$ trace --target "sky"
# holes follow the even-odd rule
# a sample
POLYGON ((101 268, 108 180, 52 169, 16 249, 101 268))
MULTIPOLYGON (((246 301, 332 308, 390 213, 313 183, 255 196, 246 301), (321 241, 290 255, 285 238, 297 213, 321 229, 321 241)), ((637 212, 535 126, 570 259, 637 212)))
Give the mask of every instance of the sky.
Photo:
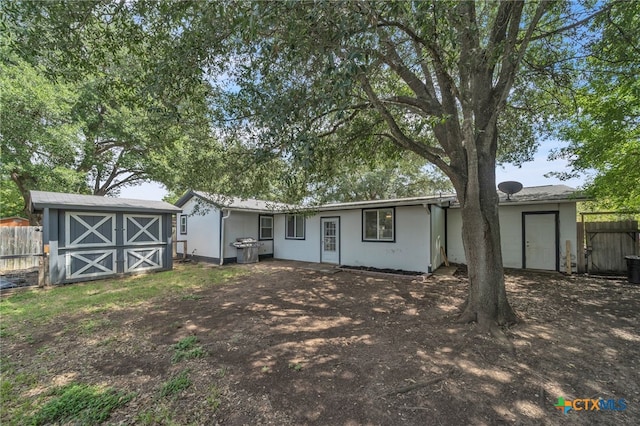
MULTIPOLYGON (((563 160, 547 161, 549 151, 557 146, 558 141, 546 141, 541 144, 532 162, 525 163, 519 168, 514 166, 508 165, 496 168, 496 179, 497 183, 505 181, 517 181, 521 183, 526 187, 547 185, 562 184, 577 188, 584 184, 584 179, 580 178, 563 181, 555 177, 547 178, 543 175, 554 170, 560 172, 567 170, 567 163, 563 160)), ((161 200, 167 193, 166 189, 161 185, 157 183, 146 183, 138 186, 126 188, 121 191, 120 197, 148 200, 161 200)))

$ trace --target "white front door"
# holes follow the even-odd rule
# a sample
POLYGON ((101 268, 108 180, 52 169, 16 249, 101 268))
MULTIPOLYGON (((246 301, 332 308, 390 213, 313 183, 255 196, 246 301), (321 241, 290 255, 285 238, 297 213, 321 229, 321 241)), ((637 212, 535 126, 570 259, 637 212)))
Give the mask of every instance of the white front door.
POLYGON ((525 213, 524 220, 524 267, 528 269, 551 270, 556 270, 558 250, 556 236, 556 223, 557 217, 554 212, 550 213, 525 213))
POLYGON ((327 263, 338 264, 340 260, 339 250, 340 246, 339 237, 340 233, 339 230, 339 218, 321 218, 321 263, 327 263))

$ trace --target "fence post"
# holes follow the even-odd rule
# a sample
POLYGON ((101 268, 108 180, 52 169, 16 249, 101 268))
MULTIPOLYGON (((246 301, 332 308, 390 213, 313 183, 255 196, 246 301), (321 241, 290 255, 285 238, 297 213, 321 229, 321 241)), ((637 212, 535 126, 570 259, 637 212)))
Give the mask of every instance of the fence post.
POLYGON ((577 273, 586 273, 586 262, 584 242, 584 224, 585 223, 581 222, 577 224, 577 246, 576 250, 577 258, 577 273))
POLYGON ((40 261, 38 273, 38 287, 44 287, 48 284, 49 260, 48 253, 43 253, 40 261))

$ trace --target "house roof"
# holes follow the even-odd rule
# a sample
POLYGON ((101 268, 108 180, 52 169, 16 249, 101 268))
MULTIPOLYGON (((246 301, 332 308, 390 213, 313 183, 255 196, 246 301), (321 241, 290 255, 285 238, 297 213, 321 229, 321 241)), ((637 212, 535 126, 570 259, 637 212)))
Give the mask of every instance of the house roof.
POLYGON ((116 198, 100 196, 38 191, 30 191, 30 211, 39 211, 46 208, 61 209, 79 209, 87 211, 120 211, 143 212, 168 213, 178 213, 182 211, 180 208, 163 201, 116 198))
MULTIPOLYGON (((233 210, 248 211, 267 213, 284 213, 294 211, 329 211, 368 208, 379 208, 397 206, 405 206, 435 204, 441 204, 453 207, 460 207, 455 194, 444 194, 404 198, 336 203, 317 205, 306 205, 300 206, 254 199, 244 199, 236 197, 230 197, 196 191, 189 191, 176 202, 177 206, 182 207, 187 201, 196 196, 220 208, 225 208, 233 210)), ((546 185, 523 188, 520 192, 513 195, 507 201, 507 195, 498 191, 500 205, 535 204, 566 202, 574 202, 586 199, 581 193, 566 185, 546 185)))
MULTIPOLYGON (((547 185, 522 188, 524 189, 513 195, 507 201, 507 195, 499 191, 498 192, 501 205, 512 204, 529 204, 567 202, 574 202, 587 199, 584 195, 575 189, 565 185, 547 185)), ((325 204, 315 207, 310 207, 307 209, 321 211, 351 209, 358 208, 371 208, 433 204, 444 204, 454 207, 459 207, 456 194, 440 194, 438 195, 382 200, 376 200, 353 202, 325 204)))
POLYGON ((295 208, 294 206, 282 203, 247 198, 233 197, 197 191, 188 191, 174 204, 181 208, 194 196, 214 205, 219 208, 224 208, 232 210, 249 211, 264 213, 271 213, 291 210, 295 208))
POLYGON ((578 191, 574 188, 564 185, 546 185, 542 186, 525 187, 519 192, 510 196, 510 200, 507 201, 507 195, 501 192, 499 192, 501 202, 520 202, 541 201, 573 201, 587 199, 580 191, 578 191))
POLYGON ((423 205, 428 204, 438 204, 447 203, 455 199, 455 195, 449 194, 442 194, 440 195, 414 197, 382 200, 374 200, 350 202, 324 204, 316 207, 312 207, 311 209, 322 211, 367 208, 373 208, 397 206, 423 205))
MULTIPOLYGON (((571 187, 564 185, 544 185, 540 186, 524 187, 521 191, 508 197, 507 194, 498 191, 499 201, 500 205, 538 204, 543 204, 563 202, 574 202, 586 200, 587 198, 583 193, 571 187)), ((460 207, 457 197, 453 203, 452 201, 451 207, 460 207)))

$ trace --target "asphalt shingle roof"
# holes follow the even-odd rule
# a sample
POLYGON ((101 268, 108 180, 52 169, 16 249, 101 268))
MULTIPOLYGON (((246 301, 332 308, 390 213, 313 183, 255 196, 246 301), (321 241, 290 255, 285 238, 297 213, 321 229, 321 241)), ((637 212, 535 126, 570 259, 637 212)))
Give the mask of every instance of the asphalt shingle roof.
MULTIPOLYGON (((198 197, 211 203, 220 208, 249 211, 275 213, 281 213, 293 211, 322 211, 367 208, 375 208, 391 206, 408 205, 435 204, 449 203, 453 207, 459 207, 456 194, 445 194, 405 198, 336 203, 317 205, 297 206, 275 202, 252 199, 246 199, 225 196, 196 191, 189 191, 175 203, 181 207, 194 196, 198 197)), ((542 186, 526 187, 519 192, 510 196, 507 201, 507 195, 497 190, 501 204, 527 204, 585 200, 585 198, 580 192, 566 185, 546 185, 542 186)))
POLYGON ((218 207, 235 210, 239 210, 261 212, 271 212, 294 210, 294 206, 277 202, 252 199, 245 199, 237 197, 233 197, 197 191, 189 191, 176 202, 176 205, 181 207, 190 199, 194 196, 196 196, 218 207))
POLYGON ((69 209, 77 209, 91 211, 120 211, 143 212, 166 213, 178 213, 182 211, 180 208, 164 201, 129 199, 98 196, 39 191, 30 191, 30 207, 31 211, 40 211, 46 208, 69 209))

